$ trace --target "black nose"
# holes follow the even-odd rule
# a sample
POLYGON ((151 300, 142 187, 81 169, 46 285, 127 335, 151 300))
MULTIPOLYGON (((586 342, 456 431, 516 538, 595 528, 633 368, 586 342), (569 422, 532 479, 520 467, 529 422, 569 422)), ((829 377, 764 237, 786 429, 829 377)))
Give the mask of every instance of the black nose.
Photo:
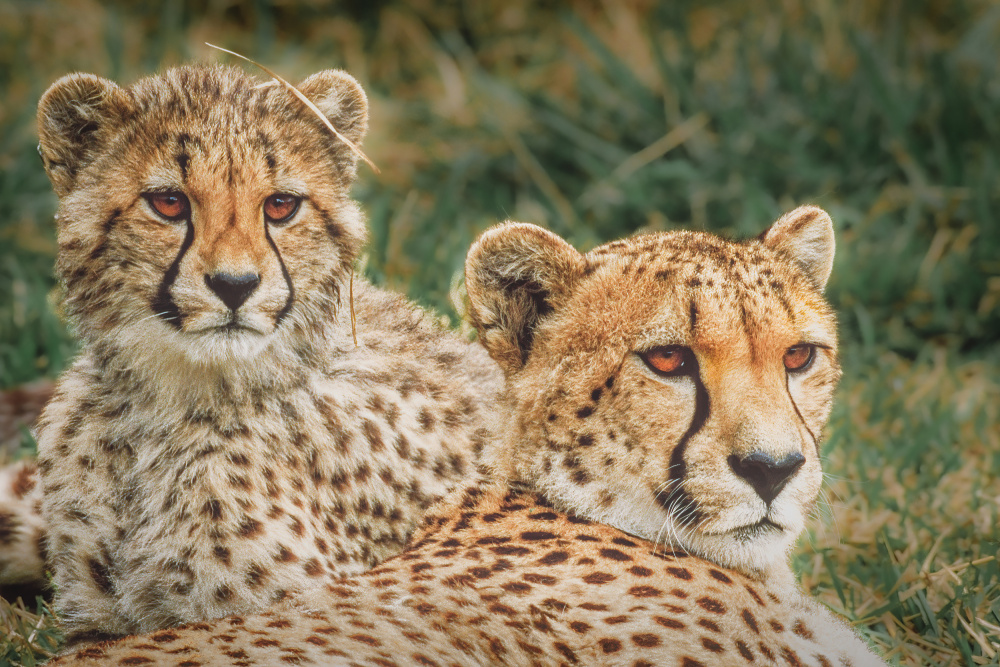
POLYGON ((249 273, 237 275, 221 272, 211 275, 205 274, 205 281, 208 287, 232 310, 237 310, 255 290, 260 285, 260 275, 249 273))
POLYGON ((768 504, 778 495, 787 482, 804 463, 806 458, 800 453, 793 453, 776 462, 770 455, 762 452, 756 452, 742 458, 732 455, 728 457, 729 464, 735 473, 750 483, 760 497, 768 504))

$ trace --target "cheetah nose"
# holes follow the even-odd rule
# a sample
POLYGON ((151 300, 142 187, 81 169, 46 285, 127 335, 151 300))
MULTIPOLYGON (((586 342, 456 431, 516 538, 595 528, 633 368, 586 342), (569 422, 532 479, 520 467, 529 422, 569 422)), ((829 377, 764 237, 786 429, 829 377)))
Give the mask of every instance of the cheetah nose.
POLYGON ((797 452, 787 455, 780 461, 775 461, 769 454, 762 452, 756 452, 741 458, 732 454, 728 458, 728 463, 736 474, 750 483, 760 497, 769 505, 780 492, 787 482, 805 462, 804 456, 797 452))
POLYGON ((260 283, 260 275, 251 273, 246 273, 237 275, 223 272, 212 274, 205 274, 205 283, 223 302, 229 308, 234 311, 238 309, 256 289, 260 283))

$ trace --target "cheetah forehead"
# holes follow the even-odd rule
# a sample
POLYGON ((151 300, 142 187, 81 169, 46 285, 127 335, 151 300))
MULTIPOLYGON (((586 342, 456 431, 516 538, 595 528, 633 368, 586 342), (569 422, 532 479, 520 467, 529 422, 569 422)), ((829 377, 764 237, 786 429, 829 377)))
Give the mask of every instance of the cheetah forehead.
POLYGON ((347 186, 356 175, 355 150, 329 131, 327 122, 352 144, 359 144, 367 130, 367 98, 358 83, 347 73, 331 69, 312 75, 297 85, 298 92, 313 103, 314 110, 277 81, 262 81, 237 68, 218 65, 186 65, 138 80, 127 88, 91 74, 70 74, 54 83, 40 100, 38 114, 41 157, 60 198, 84 186, 106 183, 108 171, 121 170, 138 178, 153 179, 144 186, 181 185, 204 157, 228 169, 229 186, 247 176, 233 173, 233 164, 261 162, 258 175, 272 179, 286 162, 319 182, 332 180, 347 186))
MULTIPOLYGON (((780 335, 791 345, 799 339, 832 347, 836 345, 835 320, 831 309, 818 290, 795 264, 757 240, 735 242, 699 232, 668 232, 638 236, 602 245, 584 255, 584 277, 579 283, 575 306, 566 310, 567 317, 591 317, 594 310, 602 311, 602 321, 620 320, 619 326, 584 327, 586 337, 608 338, 630 333, 633 348, 659 344, 698 344, 705 348, 731 345, 735 338, 755 339, 768 345, 780 335)), ((553 326, 567 326, 565 319, 553 326)))

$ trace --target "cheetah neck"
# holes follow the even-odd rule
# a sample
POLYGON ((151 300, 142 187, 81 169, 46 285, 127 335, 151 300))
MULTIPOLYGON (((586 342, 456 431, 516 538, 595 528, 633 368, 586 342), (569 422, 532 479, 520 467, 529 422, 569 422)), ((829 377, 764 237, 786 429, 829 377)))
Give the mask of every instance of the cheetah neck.
POLYGON ((118 336, 86 346, 84 354, 96 375, 110 385, 130 387, 133 395, 145 398, 161 412, 172 413, 181 407, 189 411, 232 403, 235 396, 276 394, 305 386, 311 375, 324 371, 335 360, 350 354, 354 348, 349 329, 337 317, 305 327, 292 322, 288 328, 277 332, 251 352, 207 357, 193 354, 177 339, 181 334, 142 339, 141 332, 125 331, 118 336))

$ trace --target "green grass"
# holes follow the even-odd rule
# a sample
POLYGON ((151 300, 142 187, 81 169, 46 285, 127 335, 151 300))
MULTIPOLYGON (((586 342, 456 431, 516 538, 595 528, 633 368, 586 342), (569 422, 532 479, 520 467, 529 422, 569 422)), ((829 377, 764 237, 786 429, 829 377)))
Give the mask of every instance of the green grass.
POLYGON ((583 248, 644 229, 698 228, 735 236, 753 236, 783 211, 809 201, 829 209, 838 229, 838 255, 829 295, 840 315, 845 376, 826 446, 829 502, 794 557, 806 588, 857 623, 898 664, 1000 664, 1000 508, 1000 219, 1000 7, 986 0, 914 0, 903 3, 815 2, 698 2, 584 6, 571 10, 522 1, 469 7, 424 1, 373 8, 353 2, 335 13, 315 3, 195 11, 193 3, 150 4, 147 8, 15 2, 0 6, 0 322, 0 388, 56 374, 72 356, 73 344, 50 305, 54 201, 34 150, 33 106, 48 83, 77 68, 126 81, 188 58, 217 59, 204 40, 241 51, 295 81, 322 67, 341 66, 358 76, 372 97, 372 130, 365 149, 383 171, 379 177, 364 168, 355 192, 366 208, 372 233, 365 264, 368 276, 455 318, 451 301, 466 249, 477 233, 501 218, 543 223, 583 248))

